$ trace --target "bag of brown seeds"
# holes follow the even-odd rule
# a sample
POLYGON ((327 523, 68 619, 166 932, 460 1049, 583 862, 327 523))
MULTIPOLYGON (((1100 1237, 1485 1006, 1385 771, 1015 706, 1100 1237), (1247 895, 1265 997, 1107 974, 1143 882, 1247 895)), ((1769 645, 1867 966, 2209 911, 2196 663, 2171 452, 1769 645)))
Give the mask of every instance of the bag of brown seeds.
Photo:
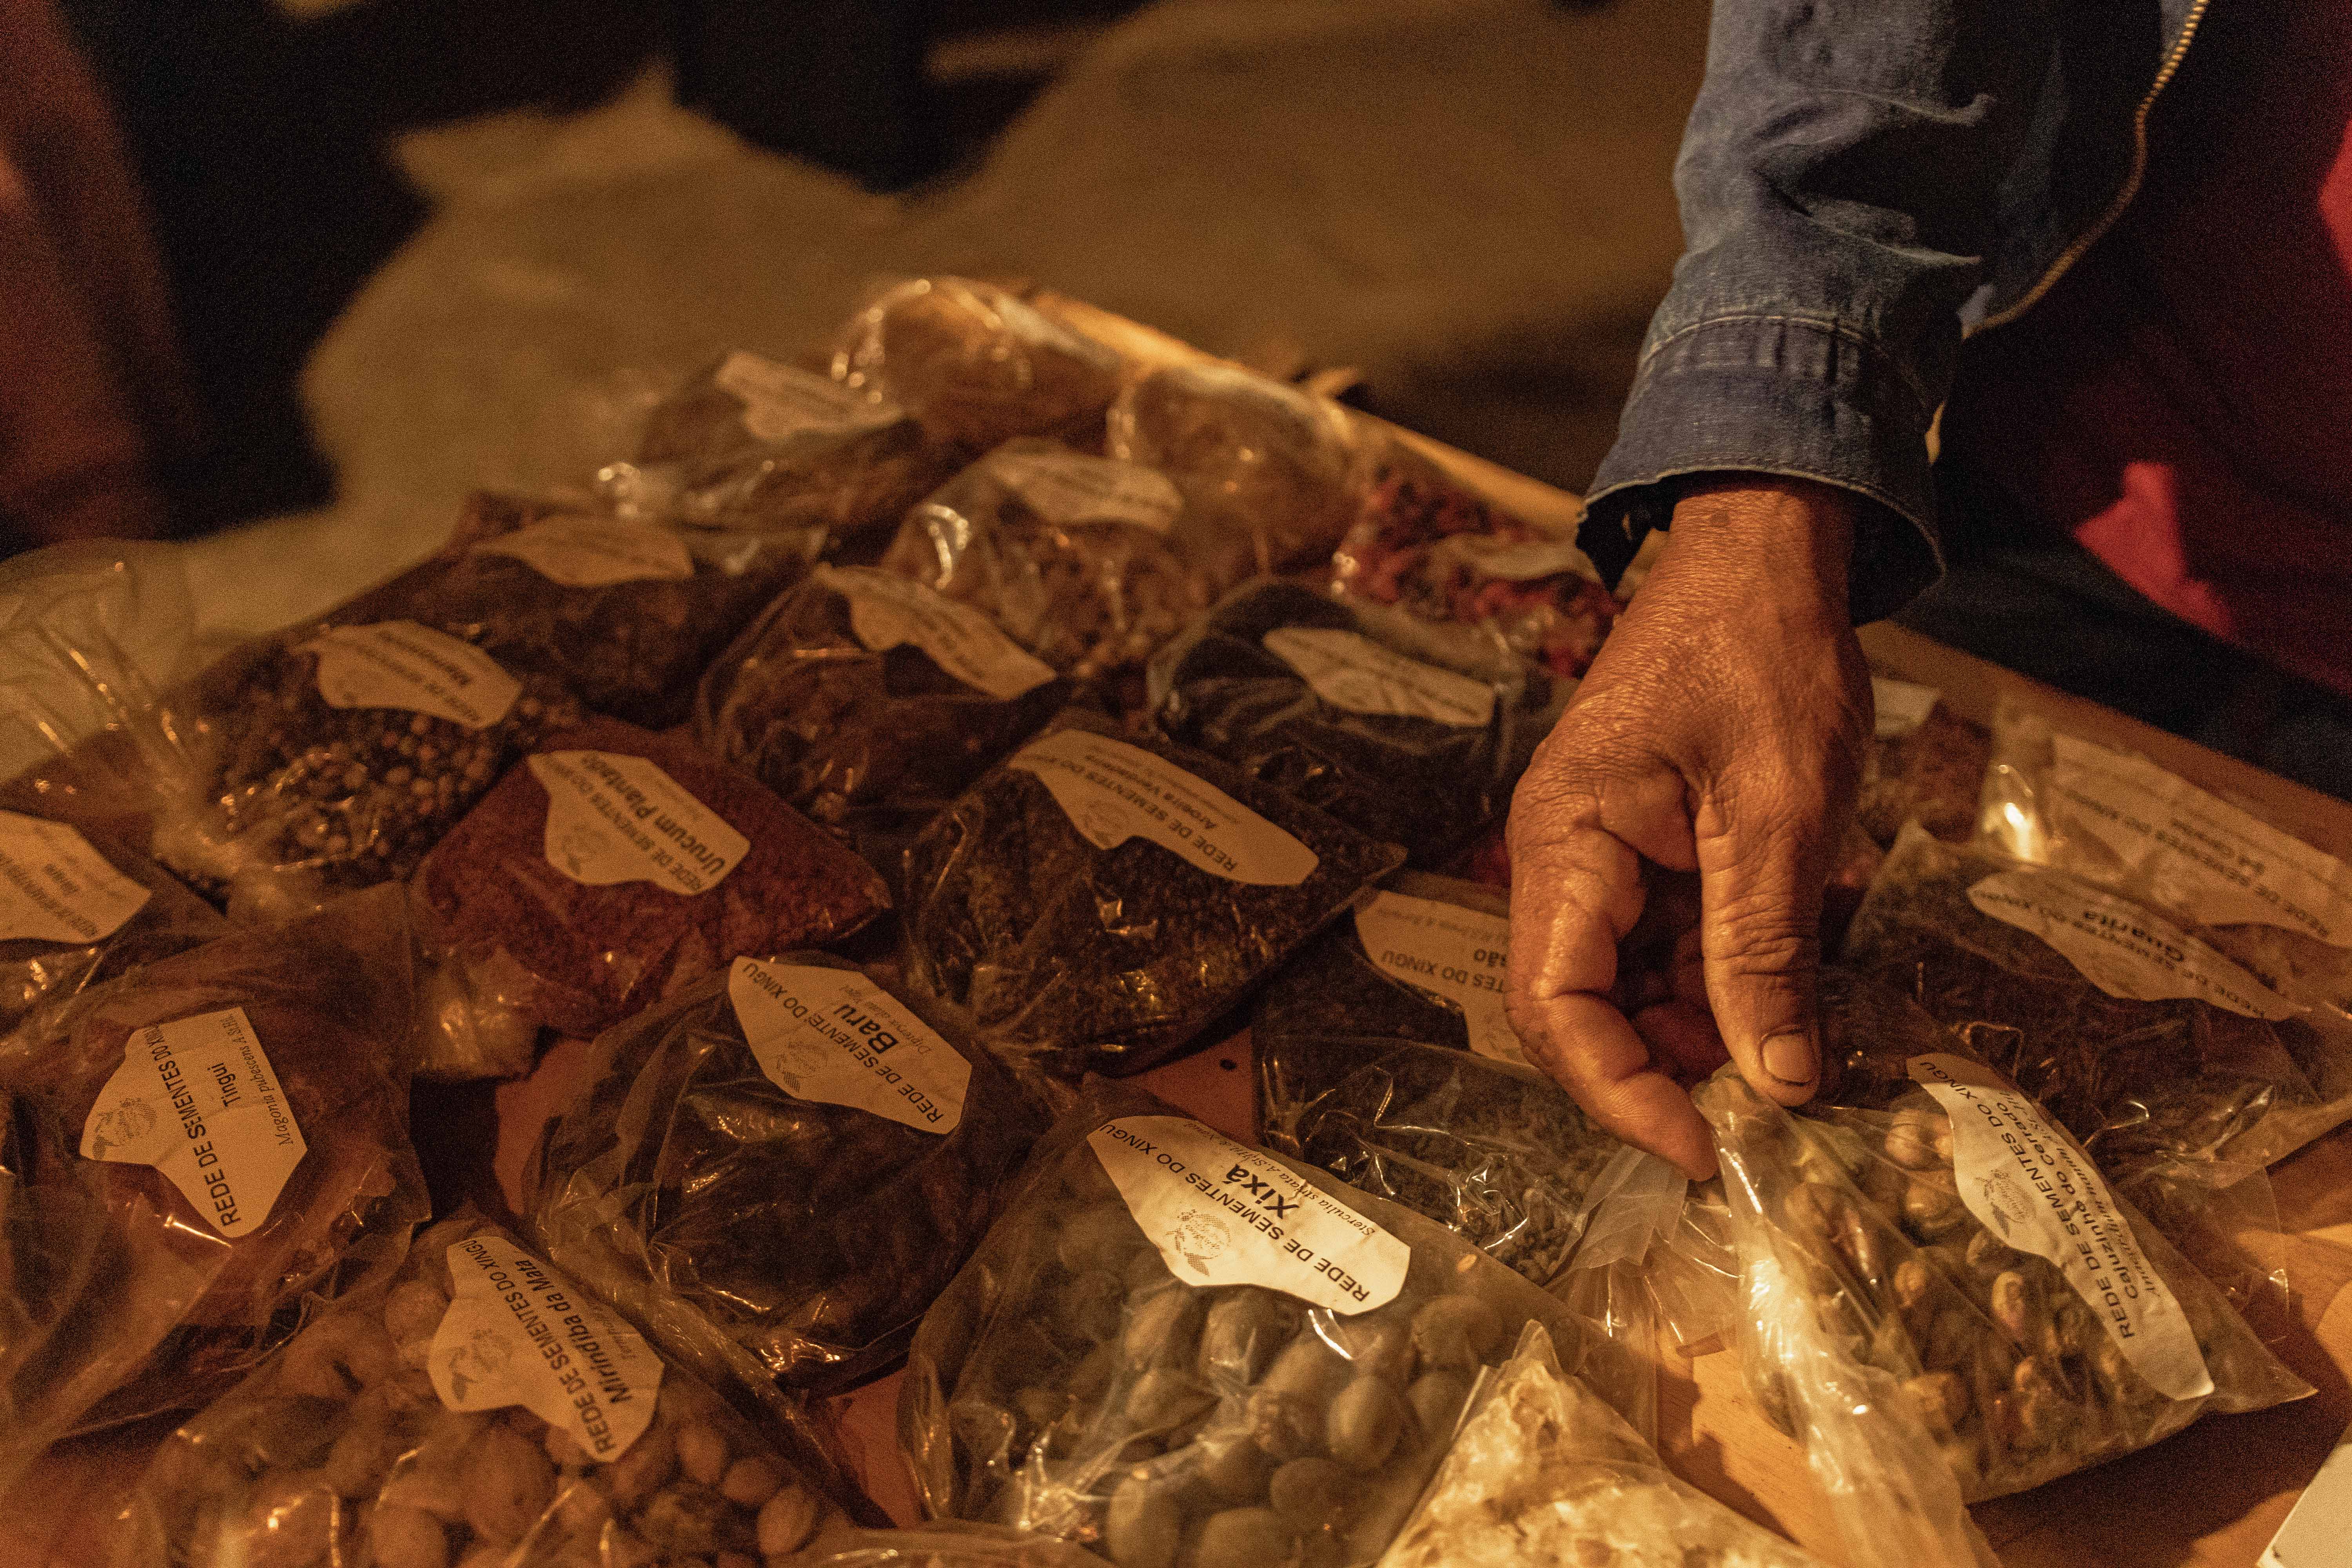
POLYGON ((1953 712, 1935 689, 1874 674, 1874 724, 1856 805, 1856 821, 1863 832, 1880 847, 1891 847, 1905 823, 1916 820, 1936 837, 1955 842, 1965 841, 1976 831, 1979 795, 1992 751, 1988 731, 1953 712))

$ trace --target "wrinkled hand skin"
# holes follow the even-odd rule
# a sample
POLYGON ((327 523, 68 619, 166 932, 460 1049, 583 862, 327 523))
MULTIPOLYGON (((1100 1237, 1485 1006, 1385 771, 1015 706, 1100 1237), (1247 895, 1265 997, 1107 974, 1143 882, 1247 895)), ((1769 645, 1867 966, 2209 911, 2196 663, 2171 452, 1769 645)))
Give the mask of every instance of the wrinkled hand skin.
POLYGON ((1691 491, 1677 505, 1666 548, 1517 788, 1507 830, 1514 868, 1507 1006, 1528 1053, 1606 1128, 1701 1179, 1717 1168, 1711 1137, 1685 1089, 1728 1052, 1758 1091, 1782 1104, 1802 1103, 1817 1088, 1822 1059, 1814 992, 1822 892, 1856 792, 1871 710, 1866 672, 1847 614, 1847 572, 1856 502, 1826 486, 1747 478, 1691 491))

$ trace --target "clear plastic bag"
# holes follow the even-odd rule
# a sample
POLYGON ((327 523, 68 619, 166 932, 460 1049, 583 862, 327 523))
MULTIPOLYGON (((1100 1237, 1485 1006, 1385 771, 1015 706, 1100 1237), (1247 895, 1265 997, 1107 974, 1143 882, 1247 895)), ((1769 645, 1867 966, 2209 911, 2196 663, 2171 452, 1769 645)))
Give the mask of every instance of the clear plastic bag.
POLYGON ((834 379, 874 401, 903 408, 933 438, 978 453, 1018 436, 1041 436, 1098 442, 1105 413, 1118 391, 1123 368, 1117 353, 992 285, 952 277, 911 279, 885 289, 845 326, 833 353, 834 379))
POLYGON ((1176 482, 1192 510, 1215 523, 1219 532, 1248 542, 1250 559, 1242 574, 1283 573, 1319 565, 1340 541, 1352 515, 1363 480, 1362 443, 1343 409, 1332 402, 1230 364, 1189 363, 1155 366, 1131 381, 1109 411, 1108 450, 1116 458, 1164 472, 1176 482))
POLYGON ((294 1329, 306 1293, 333 1294, 396 1262, 427 1199, 408 1135, 409 937, 400 889, 384 887, 339 900, 310 918, 268 931, 242 931, 156 962, 88 993, 39 1035, 21 1031, 0 1047, 0 1090, 10 1100, 5 1167, 14 1179, 5 1226, 9 1331, 0 1336, 0 1479, 67 1433, 196 1405, 219 1393, 294 1329))
POLYGON ((1024 647, 1064 674, 1090 680, 1139 663, 1249 572, 1246 552, 1186 511, 1183 497, 1165 477, 1150 468, 1090 456, 1043 439, 1008 442, 966 469, 908 513, 881 565, 981 611, 1024 647))
POLYGON ((827 1542, 825 1546, 780 1561, 775 1568, 1100 1568, 1103 1559, 1057 1537, 942 1520, 919 1529, 855 1532, 827 1542))
POLYGON ((1173 740, 1213 755, 1376 837, 1407 846, 1413 866, 1441 867, 1507 811, 1512 788, 1566 704, 1566 687, 1510 652, 1491 634, 1429 624, 1375 605, 1352 606, 1292 583, 1261 582, 1240 588, 1156 656, 1150 666, 1150 703, 1157 724, 1173 740))
POLYGON ((910 981, 972 1015, 981 1043, 1024 1068, 1071 1077, 1085 1068, 1121 1074, 1140 1071, 1181 1049, 1376 879, 1395 868, 1402 855, 1202 755, 1143 738, 1123 739, 1110 720, 1074 708, 933 820, 908 852, 906 925, 910 981))
POLYGON ((1865 752, 1864 773, 1856 804, 1856 823, 1873 843, 1890 847, 1906 822, 1916 820, 1936 837, 1953 842, 1966 841, 1976 830, 1979 796, 1993 747, 1990 731, 1951 711, 1934 689, 1874 676, 1876 711, 1874 738, 1865 752))
POLYGON ((497 1226, 464 1213, 422 1232, 397 1275, 326 1306, 254 1374, 174 1432, 144 1471, 118 1521, 114 1568, 178 1568, 232 1563, 268 1568, 370 1563, 375 1568, 613 1568, 665 1562, 755 1562, 844 1531, 837 1474, 798 1408, 778 1403, 752 1423, 497 1226))
POLYGON ((546 1026, 589 1037, 745 953, 768 953, 847 937, 888 906, 887 890, 868 866, 749 776, 712 761, 688 742, 599 717, 547 740, 490 791, 420 866, 414 887, 433 924, 428 935, 464 963, 468 988, 546 1026))
POLYGON ((1008 1183, 1044 1124, 1004 1071, 855 966, 819 953, 739 962, 600 1038, 583 1094, 549 1132, 530 1205, 551 1259, 642 1322, 717 1339, 751 1378, 827 1391, 857 1384, 898 1359, 923 1312, 980 1240, 1008 1183))
POLYGON ((715 755, 749 772, 814 820, 844 831, 889 836, 916 830, 1058 711, 1069 697, 1070 684, 1017 647, 982 613, 916 583, 867 569, 820 567, 815 575, 772 604, 705 674, 698 707, 697 735, 715 755))
POLYGON ((1422 1502, 1379 1562, 1381 1568, 1516 1568, 1527 1563, 1680 1563, 1708 1568, 1811 1568, 1817 1560, 1680 1479, 1611 1405, 1561 1368, 1548 1331, 1530 1323, 1464 1423, 1422 1502))
POLYGON ((1377 1559, 1420 1495, 1482 1370, 1501 1361, 1528 1322, 1543 1323, 1571 1368, 1619 1375, 1632 1353, 1588 1330, 1556 1300, 1436 1225, 1371 1195, 1320 1186, 1301 1168, 1220 1137, 1130 1088, 1090 1080, 1077 1104, 1038 1147, 1001 1220, 918 1331, 899 1403, 902 1443, 926 1512, 1042 1531, 1087 1544, 1125 1568, 1268 1568, 1300 1563, 1367 1564, 1377 1559))
POLYGON ((1426 459, 1391 441, 1380 452, 1375 475, 1332 558, 1330 586, 1339 595, 1398 606, 1423 619, 1491 626, 1515 651, 1565 679, 1580 679, 1621 609, 1571 541, 1554 538, 1464 489, 1426 459))
MULTIPOLYGON (((1696 1095, 1715 1129, 1747 1297, 1742 1363, 1760 1405, 1779 1425, 1802 1432, 1822 1415, 1822 1397, 1890 1413, 1883 1441, 1913 1453, 1924 1430, 1969 1501, 2023 1489, 2156 1442, 2203 1414, 2258 1410, 2308 1393, 2165 1237, 2103 1184, 2081 1150, 2003 1078, 1967 1054, 1927 1016, 1896 992, 1835 971, 1825 973, 1822 1000, 1827 1051, 1842 1079, 1833 1090, 1795 1113, 1761 1100, 1727 1068, 1696 1095), (1819 1354, 1843 1369, 1825 1386, 1819 1354)), ((1870 1469, 1867 1426, 1838 1463, 1870 1469)))
POLYGON ((957 447, 926 437, 921 426, 893 405, 876 402, 817 372, 736 350, 695 374, 650 411, 633 461, 612 463, 597 473, 597 490, 625 518, 713 528, 800 535, 820 547, 892 522, 962 465, 968 456, 957 447))

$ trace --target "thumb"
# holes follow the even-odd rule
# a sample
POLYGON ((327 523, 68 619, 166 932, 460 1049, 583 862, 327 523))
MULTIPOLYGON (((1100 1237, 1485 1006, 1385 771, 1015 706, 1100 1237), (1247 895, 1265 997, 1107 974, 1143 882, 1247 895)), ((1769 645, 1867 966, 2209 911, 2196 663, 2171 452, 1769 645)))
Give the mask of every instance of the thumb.
POLYGON ((1794 1106, 1811 1098, 1821 1079, 1822 1058, 1817 1002, 1821 913, 1827 870, 1825 811, 1791 810, 1740 815, 1701 826, 1697 846, 1701 887, 1700 942, 1707 998, 1726 1047, 1751 1086, 1775 1101, 1794 1106))

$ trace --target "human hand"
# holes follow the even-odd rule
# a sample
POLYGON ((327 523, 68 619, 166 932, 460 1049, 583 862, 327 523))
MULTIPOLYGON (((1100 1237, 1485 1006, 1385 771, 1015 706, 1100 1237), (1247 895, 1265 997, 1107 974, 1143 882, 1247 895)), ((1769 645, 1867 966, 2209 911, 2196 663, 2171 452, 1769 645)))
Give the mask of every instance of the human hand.
POLYGON ((1847 614, 1847 572, 1856 503, 1843 491, 1802 482, 1746 478, 1691 492, 1677 506, 1665 548, 1517 788, 1508 825, 1513 876, 1507 1008, 1523 1047, 1601 1126, 1700 1178, 1715 1171, 1712 1139, 1686 1089, 1729 1054, 1757 1090, 1785 1105, 1811 1098, 1822 1069, 1815 994, 1822 896, 1856 790, 1871 710, 1866 671, 1847 614))

